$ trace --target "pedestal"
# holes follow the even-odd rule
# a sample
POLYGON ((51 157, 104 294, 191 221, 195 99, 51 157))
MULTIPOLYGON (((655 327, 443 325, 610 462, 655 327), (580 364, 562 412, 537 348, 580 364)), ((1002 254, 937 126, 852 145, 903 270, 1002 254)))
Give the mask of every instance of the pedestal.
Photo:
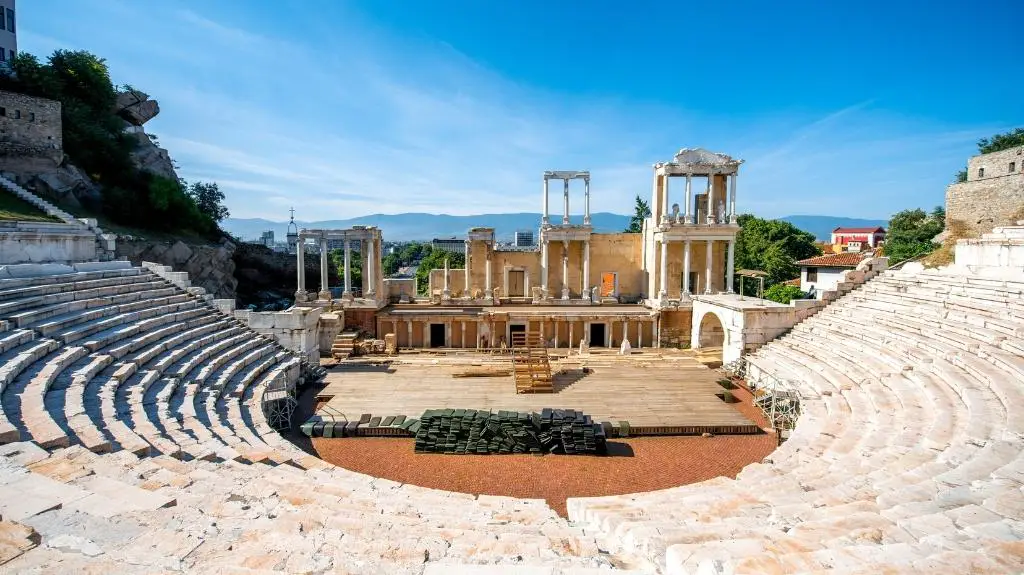
POLYGON ((570 299, 569 294, 570 293, 568 288, 564 287, 562 291, 561 299, 564 300, 568 300, 570 299))
POLYGON ((330 291, 324 290, 317 293, 317 299, 321 301, 329 301, 332 299, 332 295, 330 291))

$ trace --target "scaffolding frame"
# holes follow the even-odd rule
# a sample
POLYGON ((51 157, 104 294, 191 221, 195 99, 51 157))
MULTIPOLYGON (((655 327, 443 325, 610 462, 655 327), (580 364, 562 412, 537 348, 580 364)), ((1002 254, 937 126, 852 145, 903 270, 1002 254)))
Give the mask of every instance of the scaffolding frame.
POLYGON ((291 428, 292 418, 297 406, 296 389, 296 382, 289 380, 285 372, 276 375, 267 385, 263 394, 261 403, 264 416, 269 425, 276 430, 291 428))
POLYGON ((733 375, 744 378, 754 395, 753 403, 760 409, 778 435, 780 442, 788 438, 790 433, 795 427, 801 413, 800 404, 800 396, 797 386, 765 370, 761 366, 757 366, 757 379, 753 381, 748 379, 750 364, 746 357, 741 357, 722 366, 723 370, 733 375), (762 391, 761 395, 757 395, 757 391, 762 391))

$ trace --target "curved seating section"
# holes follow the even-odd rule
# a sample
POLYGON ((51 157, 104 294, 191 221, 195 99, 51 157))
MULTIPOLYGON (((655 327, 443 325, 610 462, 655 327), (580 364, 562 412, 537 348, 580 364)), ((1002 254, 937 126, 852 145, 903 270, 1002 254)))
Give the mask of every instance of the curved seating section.
POLYGON ((802 394, 802 413, 791 437, 763 463, 747 466, 735 480, 725 478, 647 494, 569 500, 569 517, 597 531, 609 550, 642 556, 669 573, 713 572, 766 573, 838 570, 845 572, 1016 572, 1024 568, 1024 334, 1024 281, 997 281, 930 271, 916 274, 890 271, 867 283, 748 357, 752 373, 767 372, 790 384, 802 394))
POLYGON ((326 464, 295 447, 267 425, 260 408, 261 391, 279 376, 298 378, 301 363, 296 356, 211 306, 199 293, 185 291, 147 270, 112 262, 82 265, 83 271, 0 280, 0 549, 0 564, 5 572, 271 572, 448 573, 458 564, 505 563, 578 573, 610 565, 591 539, 556 516, 544 501, 467 495, 422 488, 364 476, 326 464))

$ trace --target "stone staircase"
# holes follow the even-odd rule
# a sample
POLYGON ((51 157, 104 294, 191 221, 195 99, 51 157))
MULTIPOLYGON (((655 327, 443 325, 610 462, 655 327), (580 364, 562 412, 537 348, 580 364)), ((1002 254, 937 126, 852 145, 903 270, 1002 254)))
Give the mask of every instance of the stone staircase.
POLYGON ((359 332, 353 331, 341 331, 332 343, 331 354, 336 359, 346 359, 352 355, 356 343, 359 337, 359 332))
POLYGON ((0 175, 0 188, 6 190, 22 200, 34 205, 48 215, 60 219, 66 224, 91 232, 96 236, 97 258, 101 261, 109 261, 115 259, 115 235, 106 233, 98 226, 98 222, 93 219, 80 219, 48 202, 6 177, 0 175))
POLYGON ((748 382, 758 385, 762 374, 772 374, 801 395, 801 415, 790 439, 761 464, 748 465, 735 479, 723 478, 658 492, 622 496, 568 500, 569 518, 596 531, 600 544, 611 552, 640 554, 666 573, 719 572, 723 573, 854 572, 1020 572, 1024 564, 1024 371, 1024 276, 1011 281, 938 273, 886 272, 841 298, 748 357, 748 382))

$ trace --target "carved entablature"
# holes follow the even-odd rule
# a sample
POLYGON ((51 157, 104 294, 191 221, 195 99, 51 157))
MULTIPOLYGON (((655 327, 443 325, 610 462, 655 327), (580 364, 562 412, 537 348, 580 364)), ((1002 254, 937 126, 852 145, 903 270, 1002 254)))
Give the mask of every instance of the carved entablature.
POLYGON ((378 240, 382 239, 382 234, 379 228, 372 226, 357 226, 349 229, 303 229, 298 232, 299 241, 310 239, 345 240, 353 241, 368 240, 378 240))
POLYGON ((659 173, 686 175, 731 174, 736 173, 743 160, 737 160, 725 154, 711 152, 702 148, 685 148, 680 150, 670 162, 658 163, 654 166, 659 173))
POLYGON ((476 227, 469 230, 467 234, 469 241, 482 241, 490 243, 494 243, 495 235, 495 228, 476 227))
POLYGON ((566 241, 588 241, 593 231, 593 226, 587 225, 564 224, 541 228, 539 243, 547 242, 566 241))
POLYGON ((588 180, 590 179, 590 175, 589 171, 578 171, 570 170, 560 171, 557 170, 553 171, 544 171, 544 180, 557 179, 581 179, 588 180))

